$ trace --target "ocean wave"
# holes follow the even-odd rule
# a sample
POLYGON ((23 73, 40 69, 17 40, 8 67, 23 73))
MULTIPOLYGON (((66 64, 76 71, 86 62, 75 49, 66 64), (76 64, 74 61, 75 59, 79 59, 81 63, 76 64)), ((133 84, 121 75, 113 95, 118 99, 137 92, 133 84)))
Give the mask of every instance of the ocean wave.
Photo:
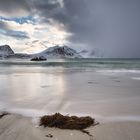
POLYGON ((96 70, 96 72, 103 73, 140 73, 140 70, 128 69, 105 69, 103 70, 96 70))
POLYGON ((100 69, 104 68, 117 69, 121 68, 128 69, 140 69, 140 60, 119 60, 107 59, 109 60, 103 59, 58 59, 50 60, 52 59, 45 61, 34 62, 29 60, 1 60, 0 63, 1 66, 19 66, 28 66, 34 67, 32 66, 47 67, 51 67, 49 66, 56 67, 74 67, 84 67, 99 68, 100 69))
POLYGON ((140 77, 132 77, 133 80, 140 80, 140 77))
MULTIPOLYGON (((101 123, 116 122, 121 122, 130 121, 137 122, 135 121, 140 121, 140 115, 123 115, 119 114, 121 115, 111 116, 113 115, 104 116, 100 114, 89 114, 88 115, 89 117, 90 116, 94 118, 95 118, 95 120, 100 122, 101 123)), ((17 114, 22 115, 26 117, 31 117, 33 122, 33 123, 37 123, 38 122, 38 118, 44 115, 51 114, 53 113, 51 112, 47 112, 43 110, 34 109, 20 108, 6 108, 3 110, 0 109, 0 111, 6 111, 13 114, 17 114)), ((87 114, 76 114, 72 114, 70 115, 86 116, 87 114)), ((63 112, 64 115, 67 115, 67 113, 63 112)))
MULTIPOLYGON (((17 114, 22 115, 26 117, 31 117, 33 122, 36 123, 37 123, 39 117, 43 116, 44 115, 55 113, 56 112, 49 112, 44 110, 36 109, 27 108, 23 108, 12 106, 8 104, 6 104, 2 102, 0 102, 0 112, 5 111, 13 114, 17 114)), ((101 114, 92 113, 90 114, 86 114, 80 113, 79 115, 78 111, 76 114, 72 114, 72 113, 71 111, 71 115, 86 116, 87 116, 87 115, 92 117, 96 120, 102 123, 113 122, 117 122, 134 121, 140 121, 140 115, 122 115, 122 114, 111 116, 113 115, 106 115, 108 116, 101 114)), ((70 114, 67 112, 63 112, 63 111, 61 112, 65 115, 70 114)))
POLYGON ((140 115, 120 115, 116 116, 118 115, 114 116, 108 116, 94 115, 95 119, 99 121, 100 122, 104 123, 113 122, 122 122, 131 121, 136 122, 136 121, 140 122, 140 115))

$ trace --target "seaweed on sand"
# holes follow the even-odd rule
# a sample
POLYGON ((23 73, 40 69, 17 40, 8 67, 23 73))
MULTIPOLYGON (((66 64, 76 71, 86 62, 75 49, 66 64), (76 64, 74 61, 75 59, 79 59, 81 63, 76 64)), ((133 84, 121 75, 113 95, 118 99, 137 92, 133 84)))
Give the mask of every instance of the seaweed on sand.
POLYGON ((7 115, 9 115, 9 113, 7 112, 1 112, 0 115, 0 119, 7 115))
POLYGON ((56 127, 62 129, 69 129, 82 130, 90 126, 95 124, 95 120, 92 118, 88 116, 86 117, 69 116, 64 116, 59 113, 55 113, 54 115, 46 115, 42 117, 41 117, 40 121, 40 125, 46 127, 56 127))

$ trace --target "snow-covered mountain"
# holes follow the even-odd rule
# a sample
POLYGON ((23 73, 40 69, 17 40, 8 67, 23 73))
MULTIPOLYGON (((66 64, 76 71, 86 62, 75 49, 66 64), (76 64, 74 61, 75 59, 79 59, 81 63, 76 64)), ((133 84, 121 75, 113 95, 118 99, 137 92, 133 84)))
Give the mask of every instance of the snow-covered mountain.
POLYGON ((79 52, 78 52, 75 50, 67 46, 59 46, 57 45, 53 47, 51 47, 39 53, 33 54, 18 53, 14 53, 14 52, 10 47, 9 45, 2 45, 4 46, 0 46, 0 56, 1 60, 3 58, 7 58, 11 59, 9 58, 25 59, 30 59, 37 56, 38 57, 42 57, 40 56, 47 58, 52 58, 56 59, 63 58, 97 58, 102 57, 101 53, 98 52, 100 51, 94 50, 83 50, 79 52))
POLYGON ((33 55, 39 56, 43 56, 47 58, 82 58, 82 56, 75 51, 75 50, 70 48, 66 46, 53 46, 55 47, 51 47, 39 53, 33 55))
POLYGON ((3 58, 14 55, 14 51, 11 49, 9 45, 4 45, 0 46, 0 57, 3 58))
POLYGON ((14 53, 14 51, 9 47, 11 46, 5 45, 1 46, 0 47, 0 58, 10 58, 8 59, 13 58, 23 59, 27 59, 37 56, 42 56, 46 58, 82 58, 82 56, 73 49, 70 48, 66 46, 57 46, 51 47, 39 53, 33 54, 28 54, 18 53, 14 53))

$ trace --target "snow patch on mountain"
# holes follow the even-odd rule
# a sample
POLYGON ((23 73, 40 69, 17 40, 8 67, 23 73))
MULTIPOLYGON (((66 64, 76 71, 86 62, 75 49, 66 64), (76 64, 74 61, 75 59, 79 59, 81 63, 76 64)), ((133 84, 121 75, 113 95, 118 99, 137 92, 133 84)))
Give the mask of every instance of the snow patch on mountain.
POLYGON ((91 50, 83 50, 79 52, 78 52, 75 50, 69 47, 64 45, 65 46, 61 46, 57 45, 53 47, 50 47, 39 53, 32 54, 18 53, 14 53, 14 52, 10 47, 9 45, 4 45, 0 46, 0 57, 1 59, 5 58, 12 59, 10 58, 19 59, 30 59, 36 56, 38 57, 42 57, 40 56, 47 58, 55 59, 64 58, 100 58, 104 56, 99 52, 101 51, 95 50, 97 49, 91 50))
POLYGON ((66 46, 53 46, 55 47, 51 47, 37 54, 34 54, 38 56, 43 56, 47 58, 82 58, 82 56, 73 49, 66 46))

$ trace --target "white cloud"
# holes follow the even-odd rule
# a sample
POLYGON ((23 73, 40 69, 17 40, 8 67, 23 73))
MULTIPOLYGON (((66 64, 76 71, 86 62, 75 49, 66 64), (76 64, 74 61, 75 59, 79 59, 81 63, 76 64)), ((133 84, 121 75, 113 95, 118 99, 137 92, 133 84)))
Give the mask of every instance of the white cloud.
POLYGON ((37 52, 44 49, 48 46, 51 46, 57 44, 64 44, 68 42, 66 40, 67 38, 69 36, 71 35, 69 34, 63 30, 63 25, 60 26, 59 24, 55 23, 52 25, 51 25, 47 23, 41 23, 37 22, 34 24, 31 22, 24 23, 22 24, 17 23, 19 22, 7 20, 2 19, 1 21, 4 23, 7 29, 17 31, 21 31, 27 33, 30 39, 23 40, 19 40, 15 38, 12 38, 2 35, 1 40, 1 44, 7 44, 11 46, 16 52, 21 52, 32 53, 37 52), (31 43, 35 40, 39 40, 38 43, 31 43))

